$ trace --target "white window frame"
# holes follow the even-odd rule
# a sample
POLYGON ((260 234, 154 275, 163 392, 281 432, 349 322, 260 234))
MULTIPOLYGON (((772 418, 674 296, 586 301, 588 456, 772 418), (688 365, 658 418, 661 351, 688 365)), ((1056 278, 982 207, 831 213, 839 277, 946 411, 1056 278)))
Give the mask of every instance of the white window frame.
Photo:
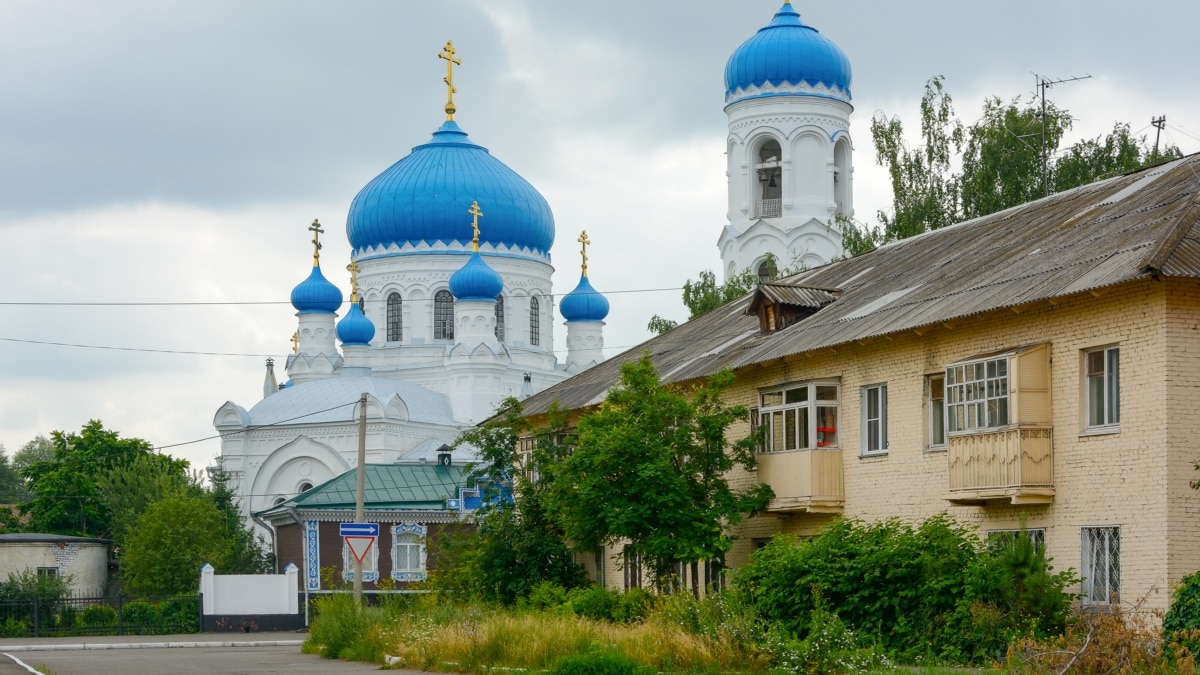
POLYGON ((392 538, 391 556, 392 566, 391 578, 396 581, 425 581, 428 575, 426 542, 427 528, 419 523, 400 523, 390 527, 392 538), (404 559, 411 561, 413 552, 411 548, 415 545, 419 563, 417 567, 408 566, 401 568, 398 564, 401 545, 410 549, 404 559), (409 541, 410 537, 414 537, 416 541, 409 541))
POLYGON ((946 369, 945 394, 947 436, 984 433, 1008 427, 1012 422, 1011 388, 1008 383, 1012 373, 1011 353, 950 364, 946 369))
MULTIPOLYGON (((363 582, 377 582, 379 578, 379 546, 377 540, 373 544, 362 562, 363 582)), ((349 547, 343 538, 342 554, 343 562, 343 580, 352 582, 354 578, 354 571, 355 559, 349 547)))
MULTIPOLYGON (((987 538, 986 543, 990 549, 1005 543, 1014 542, 1021 531, 1020 529, 995 529, 986 531, 987 538)), ((1025 531, 1034 547, 1035 551, 1045 551, 1046 528, 1026 528, 1025 531)))
POLYGON ((861 454, 864 456, 888 454, 887 420, 887 383, 880 383, 862 387, 860 393, 860 434, 861 454), (876 435, 872 440, 873 429, 876 435))
POLYGON ((926 421, 927 430, 926 437, 926 449, 931 450, 943 450, 947 448, 947 428, 946 424, 945 387, 946 377, 944 372, 928 375, 925 379, 926 421), (935 397, 934 381, 940 380, 940 395, 935 397))
POLYGON ((1086 606, 1108 606, 1119 602, 1121 569, 1120 556, 1120 526, 1110 526, 1081 527, 1081 554, 1082 604, 1086 606))
POLYGON ((760 453, 772 453, 819 449, 841 449, 841 430, 840 411, 841 386, 838 380, 813 380, 774 387, 760 391, 757 411, 756 424, 765 427, 763 444, 760 453))
POLYGON ((1107 346, 1084 350, 1082 371, 1083 383, 1083 419, 1085 433, 1113 433, 1120 430, 1120 356, 1119 345, 1107 345, 1107 346), (1098 356, 1099 363, 1093 363, 1098 356), (1098 391, 1093 387, 1099 385, 1098 391))

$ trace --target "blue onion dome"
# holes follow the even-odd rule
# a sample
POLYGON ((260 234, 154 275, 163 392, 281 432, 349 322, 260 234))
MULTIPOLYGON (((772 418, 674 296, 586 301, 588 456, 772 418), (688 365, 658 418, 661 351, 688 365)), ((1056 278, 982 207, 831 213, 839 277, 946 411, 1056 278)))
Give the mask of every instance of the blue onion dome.
POLYGON ((814 95, 849 102, 851 98, 851 65, 845 54, 834 42, 823 36, 815 28, 804 24, 789 0, 775 15, 773 21, 741 45, 729 58, 725 72, 726 104, 747 99, 782 95, 814 95))
POLYGON ((449 284, 450 291, 457 300, 464 301, 495 301, 496 297, 500 295, 503 289, 503 281, 500 275, 485 262, 477 250, 471 256, 467 263, 450 277, 449 284))
POLYGON ((414 249, 426 250, 439 245, 449 247, 470 245, 469 231, 461 227, 461 215, 475 199, 487 205, 488 235, 480 243, 508 253, 548 261, 555 234, 553 215, 546 200, 531 184, 490 154, 486 148, 473 143, 454 121, 448 120, 434 133, 431 142, 413 148, 412 152, 368 183, 353 200, 347 219, 347 235, 356 256, 386 255, 393 245, 400 249, 399 255, 414 249))
POLYGON ((560 311, 567 322, 599 322, 605 320, 610 308, 609 301, 601 294, 593 288, 587 276, 582 276, 576 288, 564 297, 560 303, 560 311))
POLYGON ((310 313, 334 313, 341 306, 343 298, 341 291, 326 279, 321 272, 319 265, 314 265, 308 278, 295 287, 291 293, 291 302, 294 308, 301 314, 310 313))
POLYGON ((337 335, 343 346, 354 345, 368 346, 375 333, 375 326, 365 315, 357 302, 351 302, 349 313, 337 324, 337 335))

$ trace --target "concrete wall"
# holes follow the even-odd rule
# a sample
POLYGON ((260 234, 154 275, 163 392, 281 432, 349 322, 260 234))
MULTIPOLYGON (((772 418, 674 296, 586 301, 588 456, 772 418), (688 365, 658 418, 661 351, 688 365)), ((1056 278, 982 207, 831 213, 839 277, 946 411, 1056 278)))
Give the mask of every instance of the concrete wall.
POLYGON ((108 579, 107 569, 108 547, 107 542, 86 543, 82 542, 29 541, 25 542, 0 542, 0 579, 4 579, 11 573, 19 573, 25 570, 36 571, 40 568, 55 568, 59 576, 71 577, 70 588, 74 595, 84 597, 99 597, 104 595, 108 579))

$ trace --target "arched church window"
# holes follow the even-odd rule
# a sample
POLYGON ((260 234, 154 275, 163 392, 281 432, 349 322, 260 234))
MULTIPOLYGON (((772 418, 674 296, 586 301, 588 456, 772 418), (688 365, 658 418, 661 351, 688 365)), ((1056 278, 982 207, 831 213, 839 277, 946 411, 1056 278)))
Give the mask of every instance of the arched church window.
POLYGON ((434 300, 434 339, 454 339, 454 297, 448 290, 441 290, 436 293, 434 300))
POLYGON ((302 493, 306 492, 310 490, 315 486, 310 482, 303 482, 299 487, 299 492, 302 493))
POLYGON ((273 506, 277 506, 285 502, 286 501, 284 497, 280 496, 281 497, 276 497, 273 502, 273 506))
POLYGON ((835 163, 833 177, 834 184, 833 189, 836 205, 836 215, 849 217, 852 207, 850 148, 849 143, 844 136, 837 141, 834 151, 834 159, 835 163))
POLYGON ((504 299, 502 295, 498 295, 495 301, 495 317, 496 321, 495 330, 495 336, 498 341, 504 341, 505 328, 504 324, 505 312, 504 299))
POLYGON ((403 341, 402 301, 401 296, 398 292, 394 292, 388 295, 386 307, 387 341, 394 342, 403 341))
POLYGON ((782 153, 780 144, 777 140, 771 139, 766 141, 760 146, 755 167, 758 186, 756 191, 755 208, 755 218, 773 218, 782 216, 782 153))
POLYGON ((540 303, 537 296, 530 297, 529 312, 529 343, 534 346, 540 345, 540 303))
POLYGON ((760 283, 770 281, 777 276, 777 269, 774 262, 770 257, 759 264, 756 274, 760 283))

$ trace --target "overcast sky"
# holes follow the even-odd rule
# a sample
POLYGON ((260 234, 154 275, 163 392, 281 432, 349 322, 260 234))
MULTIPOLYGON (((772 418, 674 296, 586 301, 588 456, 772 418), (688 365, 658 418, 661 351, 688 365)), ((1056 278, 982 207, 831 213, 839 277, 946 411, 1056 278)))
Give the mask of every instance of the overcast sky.
MULTIPOLYGON (((590 278, 613 304, 605 334, 610 356, 645 339, 650 315, 686 318, 678 288, 701 269, 720 269, 716 243, 725 218, 723 69, 730 52, 770 20, 780 0, 611 0, 589 3, 548 0, 319 2, 296 0, 119 1, 1 0, 0 25, 0 441, 11 454, 37 434, 77 429, 94 417, 121 433, 164 447, 213 436, 212 415, 228 399, 249 408, 260 399, 265 356, 283 363, 296 322, 287 295, 310 271, 310 220, 320 218, 327 231, 323 260, 327 276, 348 291, 345 216, 357 189, 428 138, 444 119, 444 63, 435 56, 451 38, 465 64, 456 73, 458 121, 473 139, 530 181, 549 201, 557 223, 555 291, 567 293, 578 280, 577 235, 585 228, 591 237, 590 278), (123 348, 134 351, 34 344, 27 341, 123 348), (243 303, 114 306, 101 303, 243 303)), ((1030 96, 1036 72, 1054 80, 1090 74, 1092 79, 1053 87, 1048 94, 1078 120, 1068 142, 1100 135, 1121 120, 1152 141, 1151 116, 1167 116, 1165 140, 1188 153, 1200 151, 1199 2, 1178 0, 1143 6, 1109 0, 938 1, 817 3, 797 1, 803 19, 842 46, 853 64, 856 217, 868 223, 891 202, 885 176, 875 164, 868 123, 878 111, 901 116, 914 139, 917 102, 928 77, 943 74, 961 120, 974 121, 985 95, 1030 96)), ((220 451, 217 440, 166 449, 203 467, 220 451)), ((559 322, 555 334, 560 350, 566 333, 559 322)))

